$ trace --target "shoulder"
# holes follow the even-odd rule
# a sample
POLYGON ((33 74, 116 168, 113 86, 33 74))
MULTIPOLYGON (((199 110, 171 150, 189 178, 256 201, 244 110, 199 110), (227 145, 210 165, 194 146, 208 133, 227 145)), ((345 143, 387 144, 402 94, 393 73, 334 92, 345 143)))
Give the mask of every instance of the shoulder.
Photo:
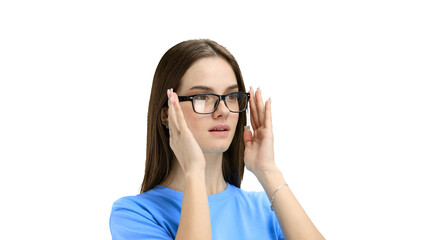
POLYGON ((137 195, 131 196, 127 196, 120 198, 113 203, 112 208, 112 213, 123 211, 131 211, 140 215, 149 215, 154 212, 163 205, 167 202, 173 202, 177 200, 174 196, 170 196, 162 190, 164 187, 159 186, 146 192, 137 195))
POLYGON ((151 194, 142 193, 137 195, 132 196, 128 196, 122 197, 117 200, 113 203, 112 210, 114 211, 122 209, 143 209, 145 205, 149 205, 150 201, 151 197, 152 198, 151 194))
POLYGON ((113 239, 130 239, 135 237, 155 239, 159 236, 166 237, 170 237, 171 234, 164 224, 168 219, 164 218, 165 214, 162 206, 171 204, 163 204, 168 201, 172 203, 173 199, 160 193, 155 189, 133 196, 127 196, 120 198, 113 203, 110 218, 110 229, 113 239))
POLYGON ((150 203, 151 201, 143 194, 138 194, 140 195, 122 197, 115 201, 112 206, 110 218, 110 224, 114 224, 115 222, 119 222, 124 220, 127 221, 133 221, 137 219, 142 219, 149 220, 153 220, 149 209, 151 204, 150 203))
POLYGON ((144 200, 139 196, 141 195, 137 195, 133 196, 128 196, 122 197, 115 201, 112 206, 112 212, 118 211, 126 209, 130 210, 134 209, 133 210, 142 208, 144 200))

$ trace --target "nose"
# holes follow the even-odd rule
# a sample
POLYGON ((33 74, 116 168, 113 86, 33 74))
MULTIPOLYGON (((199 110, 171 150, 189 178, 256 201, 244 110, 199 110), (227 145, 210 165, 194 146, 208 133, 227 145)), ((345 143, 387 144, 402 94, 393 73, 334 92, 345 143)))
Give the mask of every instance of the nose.
POLYGON ((228 116, 230 112, 226 105, 225 104, 224 100, 222 98, 219 102, 219 103, 215 112, 213 112, 213 117, 215 118, 222 117, 226 117, 228 116))

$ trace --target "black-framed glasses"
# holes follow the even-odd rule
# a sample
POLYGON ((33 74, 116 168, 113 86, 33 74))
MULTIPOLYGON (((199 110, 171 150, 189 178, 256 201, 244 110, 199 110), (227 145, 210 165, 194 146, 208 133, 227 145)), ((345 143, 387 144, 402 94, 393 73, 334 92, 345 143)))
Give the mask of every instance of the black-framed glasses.
POLYGON ((194 112, 201 114, 209 114, 215 112, 219 104, 220 100, 224 100, 225 105, 231 112, 236 113, 242 112, 246 110, 248 105, 248 101, 250 97, 250 93, 240 92, 233 92, 224 95, 212 94, 207 93, 199 94, 188 96, 178 96, 179 102, 186 101, 191 101, 193 108, 194 112))

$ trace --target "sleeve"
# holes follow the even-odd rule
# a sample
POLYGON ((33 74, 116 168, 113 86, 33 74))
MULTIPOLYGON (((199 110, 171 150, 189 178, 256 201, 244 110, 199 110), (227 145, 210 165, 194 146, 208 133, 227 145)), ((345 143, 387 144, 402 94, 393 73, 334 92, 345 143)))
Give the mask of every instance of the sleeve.
POLYGON ((278 234, 278 240, 285 240, 285 238, 284 238, 282 230, 280 226, 277 218, 275 214, 276 213, 273 213, 274 219, 274 223, 275 221, 274 225, 276 226, 276 231, 278 234))
POLYGON ((167 240, 174 239, 168 234, 169 233, 158 224, 149 212, 145 210, 134 202, 130 200, 125 198, 121 198, 114 203, 112 209, 110 217, 110 229, 112 237, 112 240, 133 240, 146 239, 167 240))
POLYGON ((271 210, 270 206, 270 202, 266 192, 262 191, 264 192, 260 192, 261 197, 266 211, 271 214, 270 215, 270 216, 272 219, 269 221, 272 222, 274 230, 278 240, 285 240, 283 233, 276 215, 274 211, 271 210))

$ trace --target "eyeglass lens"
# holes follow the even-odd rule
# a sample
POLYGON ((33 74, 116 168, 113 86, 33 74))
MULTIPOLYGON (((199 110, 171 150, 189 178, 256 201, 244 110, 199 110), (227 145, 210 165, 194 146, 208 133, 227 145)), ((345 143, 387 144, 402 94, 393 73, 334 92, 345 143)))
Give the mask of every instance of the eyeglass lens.
MULTIPOLYGON (((209 94, 205 95, 198 95, 194 97, 193 102, 195 111, 199 113, 210 113, 215 111, 215 106, 219 99, 218 96, 212 95, 207 95, 209 94)), ((247 97, 245 94, 235 93, 236 94, 231 94, 225 97, 226 106, 227 106, 230 111, 235 112, 239 112, 245 110, 247 106, 247 97)))

